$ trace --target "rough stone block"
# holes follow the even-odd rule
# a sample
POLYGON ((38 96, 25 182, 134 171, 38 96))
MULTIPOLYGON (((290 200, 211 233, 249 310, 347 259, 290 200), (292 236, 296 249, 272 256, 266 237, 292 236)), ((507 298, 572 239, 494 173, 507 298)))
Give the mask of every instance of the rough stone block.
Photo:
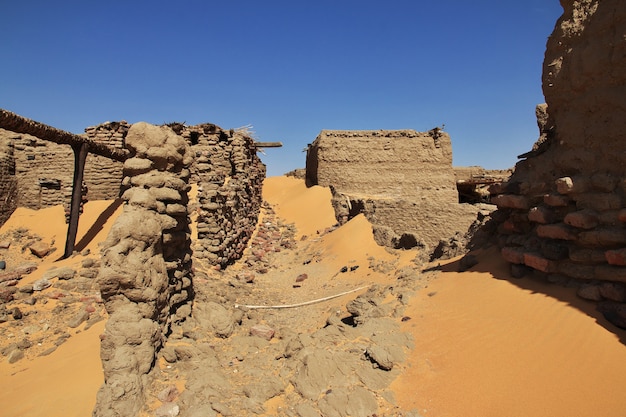
POLYGON ((532 222, 543 224, 553 223, 556 217, 553 210, 551 210, 545 207, 540 206, 538 207, 534 207, 530 209, 528 215, 528 219, 532 222))
POLYGON ((576 240, 577 236, 576 231, 570 227, 564 224, 560 223, 559 224, 539 225, 536 230, 537 235, 544 238, 564 240, 576 240))
POLYGON ((564 219, 564 223, 577 228, 586 229, 592 229, 598 226, 599 222, 597 215, 593 211, 587 210, 582 210, 566 214, 564 219))
POLYGON ((626 209, 621 209, 618 214, 618 217, 619 221, 624 222, 626 223, 626 209))
POLYGON ((606 262, 605 253, 602 249, 580 248, 570 248, 569 252, 569 256, 570 260, 576 263, 587 264, 600 264, 606 262))
POLYGON ((559 273, 570 277, 582 280, 590 280, 594 278, 595 274, 595 270, 593 266, 587 265, 582 265, 567 261, 560 261, 558 264, 557 269, 559 273))
POLYGON ((524 252, 522 249, 510 247, 503 247, 501 250, 501 255, 505 261, 515 264, 524 264, 524 252))
POLYGON ((596 229, 596 230, 580 232, 578 237, 580 244, 587 246, 603 247, 612 246, 626 246, 626 230, 620 229, 607 228, 605 229, 596 229))
POLYGON ((622 201, 619 195, 615 194, 601 193, 587 193, 575 196, 576 204, 579 209, 589 209, 599 211, 615 210, 622 208, 622 201))
POLYGON ((611 265, 626 266, 626 248, 620 248, 622 249, 609 250, 605 252, 605 257, 607 262, 611 265))
POLYGON ((599 287, 599 292, 601 296, 609 300, 620 302, 626 301, 626 290, 623 284, 611 282, 603 282, 599 287))
POLYGON ((506 194, 500 194, 495 197, 492 201, 499 208, 511 208, 515 209, 528 210, 530 206, 530 204, 527 198, 523 196, 518 195, 506 194))
POLYGON ((524 254, 524 264, 534 269, 547 273, 557 272, 556 264, 555 262, 547 259, 537 254, 528 252, 524 254))
POLYGON ((609 281, 622 282, 626 282, 626 267, 607 265, 602 265, 594 267, 594 276, 596 279, 609 281))

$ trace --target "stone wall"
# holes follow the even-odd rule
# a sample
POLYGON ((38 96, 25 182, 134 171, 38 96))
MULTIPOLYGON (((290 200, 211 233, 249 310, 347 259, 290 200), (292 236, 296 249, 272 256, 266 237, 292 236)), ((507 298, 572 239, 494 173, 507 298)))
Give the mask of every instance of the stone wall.
POLYGON ((169 128, 137 123, 130 128, 125 142, 132 156, 125 161, 123 185, 126 189, 121 198, 125 201, 124 208, 103 245, 101 267, 98 279, 101 292, 109 317, 102 339, 101 352, 105 382, 98 394, 94 415, 107 416, 137 415, 143 403, 146 376, 155 364, 157 353, 173 326, 190 317, 193 292, 192 283, 189 217, 187 211, 190 172, 188 168, 192 162, 192 154, 185 140, 169 128))
POLYGON ((225 131, 212 124, 204 124, 195 126, 179 126, 175 127, 190 144, 194 154, 194 163, 191 168, 194 182, 198 184, 197 231, 198 235, 194 245, 194 257, 205 260, 214 265, 222 267, 230 264, 241 257, 248 241, 255 229, 262 201, 262 185, 266 171, 265 166, 257 156, 254 140, 244 133, 235 130, 225 131))
MULTIPOLYGON (((602 287, 601 281, 626 282, 626 107, 626 3, 621 0, 561 0, 564 11, 548 41, 543 70, 543 89, 547 104, 537 108, 540 139, 530 152, 524 154, 509 182, 497 189, 502 194, 497 197, 500 239, 504 258, 515 265, 531 268, 551 276, 574 278, 602 287)), ((594 295, 598 300, 607 297, 594 295)))
POLYGON ((307 153, 306 178, 308 185, 330 186, 333 193, 333 203, 338 221, 342 223, 360 213, 364 213, 373 226, 375 238, 379 244, 397 247, 423 246, 431 251, 443 240, 450 238, 458 232, 465 233, 476 218, 476 210, 473 206, 458 204, 458 195, 452 163, 452 149, 449 135, 437 128, 427 132, 417 132, 413 130, 343 131, 322 131, 309 148, 307 153))
POLYGON ((0 134, 0 225, 4 224, 16 208, 17 204, 17 179, 15 175, 15 163, 13 143, 8 137, 2 137, 0 134))

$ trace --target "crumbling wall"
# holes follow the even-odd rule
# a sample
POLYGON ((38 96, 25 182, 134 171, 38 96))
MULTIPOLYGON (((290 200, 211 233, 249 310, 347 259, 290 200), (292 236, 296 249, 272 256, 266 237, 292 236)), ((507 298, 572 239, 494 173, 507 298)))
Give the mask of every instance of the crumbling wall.
POLYGON ((308 185, 330 186, 333 193, 333 204, 338 221, 342 223, 360 213, 364 213, 373 226, 375 238, 379 244, 397 247, 423 246, 431 251, 443 240, 450 238, 458 232, 465 233, 476 218, 476 209, 469 205, 458 204, 458 195, 452 163, 452 149, 449 135, 437 128, 427 132, 417 132, 413 130, 380 131, 323 131, 309 147, 307 155, 306 178, 308 185))
POLYGON ((159 127, 137 122, 131 127, 126 138, 126 144, 132 156, 124 162, 124 208, 103 245, 101 267, 98 278, 101 292, 109 317, 102 339, 101 352, 105 382, 98 394, 94 416, 118 416, 137 415, 144 401, 143 393, 148 373, 155 364, 157 353, 171 329, 190 315, 193 292, 192 283, 189 217, 187 211, 190 172, 188 168, 192 162, 192 154, 185 140, 167 127, 159 127))
POLYGON ((194 155, 194 163, 192 167, 193 179, 198 185, 197 236, 194 247, 194 257, 207 260, 210 264, 223 267, 240 258, 256 226, 262 200, 262 184, 266 174, 265 166, 257 156, 254 140, 243 132, 232 130, 227 132, 212 124, 205 124, 194 126, 178 126, 180 133, 191 144, 194 155))
POLYGON ((7 137, 0 134, 0 226, 6 222, 17 206, 17 179, 15 175, 15 163, 13 146, 13 142, 7 137))
MULTIPOLYGON (((543 89, 547 104, 536 108, 541 138, 529 153, 524 154, 509 182, 498 188, 501 193, 497 198, 500 238, 503 257, 514 265, 531 268, 551 276, 575 278, 602 288, 601 282, 626 282, 626 75, 626 3, 621 0, 561 0, 564 11, 547 43, 543 72, 543 89)), ((584 290, 598 300, 605 298, 596 290, 584 290)), ((620 296, 611 297, 625 302, 623 287, 620 296)))

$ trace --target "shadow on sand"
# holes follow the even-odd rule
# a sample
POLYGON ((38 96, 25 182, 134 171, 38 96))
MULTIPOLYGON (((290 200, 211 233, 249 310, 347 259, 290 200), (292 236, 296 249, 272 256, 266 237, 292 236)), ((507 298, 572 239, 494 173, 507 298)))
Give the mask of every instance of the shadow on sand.
MULTIPOLYGON (((494 279, 505 280, 522 289, 552 297, 575 308, 593 318, 597 323, 616 335, 622 344, 626 345, 626 331, 617 327, 608 321, 596 308, 596 303, 581 298, 576 295, 577 287, 573 285, 562 285, 549 283, 538 273, 534 273, 522 278, 516 278, 511 275, 508 263, 501 258, 497 250, 493 247, 489 249, 472 252, 479 260, 478 264, 465 270, 469 271, 489 273, 494 279)), ((428 268, 430 270, 438 270, 451 273, 461 273, 462 263, 459 259, 454 261, 428 268)))
POLYGON ((75 246, 75 251, 79 252, 85 249, 91 242, 102 230, 104 225, 121 205, 125 201, 120 198, 118 198, 111 203, 105 210, 103 210, 96 220, 86 233, 75 246))

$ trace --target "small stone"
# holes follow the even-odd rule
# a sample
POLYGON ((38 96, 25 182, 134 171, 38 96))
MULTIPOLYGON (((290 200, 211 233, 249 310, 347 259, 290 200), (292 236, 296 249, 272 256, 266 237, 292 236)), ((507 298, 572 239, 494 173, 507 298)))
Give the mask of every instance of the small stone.
POLYGON ((0 262, 0 270, 4 270, 6 267, 6 261, 2 260, 0 262))
POLYGON ((158 417, 175 417, 179 415, 180 410, 178 405, 173 403, 166 403, 161 406, 155 410, 155 416, 158 417))
POLYGON ((70 319, 68 323, 68 327, 75 328, 85 321, 88 320, 89 316, 89 312, 82 310, 70 319))
POLYGON ((14 307, 12 313, 12 315, 13 319, 18 320, 22 319, 23 318, 23 314, 19 308, 18 307, 14 307))
POLYGON ((275 330, 268 326, 263 324, 259 324, 252 327, 251 326, 250 333, 251 335, 263 338, 264 339, 269 341, 270 340, 274 337, 275 331, 275 330))
POLYGON ((19 287, 18 291, 22 293, 28 294, 32 294, 33 292, 33 287, 31 284, 27 284, 20 287, 19 287))
POLYGON ((161 391, 157 396, 157 397, 160 401, 164 403, 171 402, 175 399, 177 398, 180 393, 175 385, 170 385, 161 391))
POLYGON ((298 276, 295 281, 297 282, 301 282, 307 279, 308 279, 308 275, 305 273, 299 275, 298 276))
POLYGON ((48 279, 43 278, 38 280, 33 283, 33 291, 41 291, 51 286, 51 284, 48 279))
POLYGON ((44 257, 50 253, 51 249, 50 245, 41 241, 40 241, 31 245, 29 248, 32 254, 40 258, 44 257))
POLYGON ((18 349, 14 349, 8 356, 8 357, 7 361, 10 363, 14 363, 24 358, 24 353, 22 350, 18 349))
POLYGON ((0 241, 0 249, 8 249, 10 247, 11 243, 10 241, 0 241))

